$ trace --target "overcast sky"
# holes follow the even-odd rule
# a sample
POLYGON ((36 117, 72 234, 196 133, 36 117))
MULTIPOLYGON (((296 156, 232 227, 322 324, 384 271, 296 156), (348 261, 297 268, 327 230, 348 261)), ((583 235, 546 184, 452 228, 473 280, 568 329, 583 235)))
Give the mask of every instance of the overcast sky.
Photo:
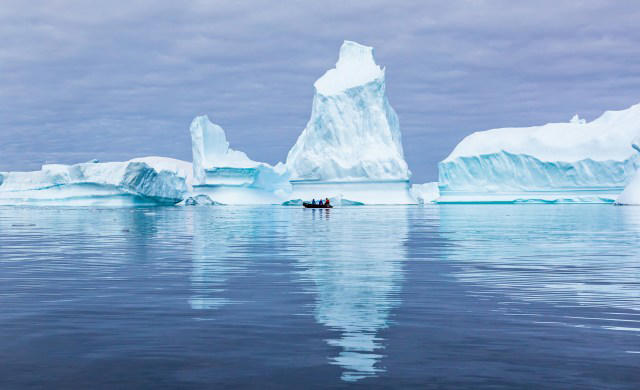
POLYGON ((0 170, 32 170, 47 162, 75 163, 97 158, 105 162, 153 154, 191 160, 188 126, 194 115, 206 114, 225 129, 232 147, 246 152, 252 159, 273 163, 283 160, 310 116, 314 81, 336 63, 339 46, 345 38, 375 47, 376 62, 386 67, 388 98, 400 117, 405 153, 415 182, 437 180, 437 165, 465 135, 478 130, 566 121, 576 112, 590 121, 607 109, 623 109, 640 101, 640 2, 634 1, 279 1, 47 1, 1 0, 0 5, 0 170))

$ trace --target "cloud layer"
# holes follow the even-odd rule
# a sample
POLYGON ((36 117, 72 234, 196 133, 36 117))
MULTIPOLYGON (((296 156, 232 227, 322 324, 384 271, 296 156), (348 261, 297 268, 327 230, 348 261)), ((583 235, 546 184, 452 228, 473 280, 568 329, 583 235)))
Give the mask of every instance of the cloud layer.
POLYGON ((161 155, 190 160, 189 120, 203 113, 224 127, 234 148, 247 152, 251 158, 271 162, 283 160, 309 118, 314 81, 335 63, 340 42, 347 38, 375 47, 377 63, 386 66, 388 97, 400 116, 406 156, 417 182, 437 179, 437 162, 446 157, 458 141, 472 131, 505 126, 523 126, 555 121, 567 121, 576 112, 591 120, 607 109, 622 109, 640 101, 640 31, 636 26, 640 16, 640 6, 633 2, 587 1, 563 2, 461 1, 443 2, 407 1, 397 4, 381 1, 270 2, 140 1, 79 2, 73 1, 31 2, 3 0, 0 13, 0 170, 36 170, 44 162, 77 162, 91 159, 118 160, 145 155, 161 155))

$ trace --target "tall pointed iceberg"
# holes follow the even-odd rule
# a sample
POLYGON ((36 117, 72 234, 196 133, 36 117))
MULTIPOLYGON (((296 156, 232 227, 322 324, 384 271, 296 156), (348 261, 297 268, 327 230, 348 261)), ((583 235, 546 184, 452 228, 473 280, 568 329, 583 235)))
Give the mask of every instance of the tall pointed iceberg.
POLYGON ((408 191, 408 181, 411 175, 404 157, 398 118, 388 101, 385 90, 385 70, 376 64, 373 55, 373 48, 346 40, 341 47, 336 67, 329 70, 314 83, 315 93, 310 121, 287 156, 287 168, 291 174, 294 196, 310 197, 342 195, 347 198, 368 203, 414 203, 408 191))

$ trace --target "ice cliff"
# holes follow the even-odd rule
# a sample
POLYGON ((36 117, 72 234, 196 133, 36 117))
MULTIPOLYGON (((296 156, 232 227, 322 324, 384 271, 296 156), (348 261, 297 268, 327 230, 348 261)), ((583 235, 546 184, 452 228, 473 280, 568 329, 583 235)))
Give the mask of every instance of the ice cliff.
POLYGON ((190 128, 192 143, 193 165, 193 196, 206 195, 214 202, 226 204, 244 204, 279 203, 283 201, 290 190, 290 185, 288 181, 288 173, 284 164, 279 163, 275 167, 265 163, 253 161, 244 153, 230 148, 224 130, 219 126, 211 122, 207 116, 198 116, 192 122, 190 128))
POLYGON ((341 47, 335 68, 329 70, 314 83, 315 91, 310 120, 288 154, 286 164, 291 176, 294 193, 303 198, 331 196, 342 194, 345 198, 368 203, 414 203, 408 192, 408 181, 411 175, 404 157, 398 118, 388 101, 385 91, 385 71, 375 63, 372 48, 346 40, 341 47))
POLYGON ((0 204, 8 205, 23 204, 105 205, 174 204, 180 201, 188 190, 188 184, 191 168, 191 163, 173 159, 158 157, 146 157, 123 162, 111 162, 101 163, 93 162, 71 165, 53 164, 43 165, 41 170, 29 172, 12 172, 0 173, 0 204))
POLYGON ((559 202, 614 202, 640 164, 640 157, 629 146, 633 138, 640 134, 640 104, 621 111, 608 111, 592 122, 587 122, 575 115, 568 123, 552 123, 541 126, 521 128, 503 128, 473 133, 461 141, 447 158, 439 164, 440 202, 515 202, 524 201, 559 202))

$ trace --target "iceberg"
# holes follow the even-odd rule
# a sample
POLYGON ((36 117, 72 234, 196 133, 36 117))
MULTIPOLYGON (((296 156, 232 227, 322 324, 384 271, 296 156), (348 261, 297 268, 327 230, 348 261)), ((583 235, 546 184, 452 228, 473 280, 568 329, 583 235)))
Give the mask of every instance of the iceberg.
POLYGON ((439 163, 440 203, 475 202, 576 202, 613 203, 623 190, 640 164, 640 156, 627 146, 640 132, 640 103, 624 110, 606 112, 592 122, 587 122, 576 115, 567 123, 550 123, 545 125, 522 128, 502 128, 473 133, 462 140, 445 160, 439 163))
MULTIPOLYGON (((640 205, 640 169, 635 174, 630 182, 616 201, 616 204, 621 205, 640 205)), ((633 141, 632 146, 636 151, 640 152, 640 136, 633 141)))
POLYGON ((617 205, 640 205, 640 170, 634 176, 630 182, 624 190, 617 199, 616 202, 617 205))
POLYGON ((191 163, 169 158, 157 157, 143 157, 124 162, 91 162, 72 165, 52 164, 43 165, 41 170, 29 172, 8 172, 0 173, 0 205, 23 205, 27 204, 46 205, 71 205, 75 206, 98 205, 145 205, 174 204, 180 202, 188 191, 188 184, 191 168, 191 163))
POLYGON ((313 101, 311 116, 306 126, 287 156, 286 166, 291 175, 292 193, 289 199, 307 199, 340 196, 354 201, 372 204, 410 204, 415 202, 409 191, 409 180, 411 173, 404 158, 398 117, 388 101, 385 90, 385 70, 376 65, 373 54, 373 48, 350 41, 343 41, 335 68, 329 70, 314 83, 315 93, 313 101))
POLYGON ((436 202, 440 195, 439 189, 438 182, 428 182, 430 183, 418 184, 413 184, 410 190, 413 197, 417 200, 419 204, 432 203, 436 202))
POLYGON ((196 117, 192 122, 190 128, 192 142, 193 164, 193 200, 199 195, 206 195, 211 202, 226 204, 278 204, 282 202, 290 190, 289 177, 285 164, 279 163, 275 166, 251 160, 245 153, 230 148, 224 130, 219 126, 211 122, 206 115, 196 117))

